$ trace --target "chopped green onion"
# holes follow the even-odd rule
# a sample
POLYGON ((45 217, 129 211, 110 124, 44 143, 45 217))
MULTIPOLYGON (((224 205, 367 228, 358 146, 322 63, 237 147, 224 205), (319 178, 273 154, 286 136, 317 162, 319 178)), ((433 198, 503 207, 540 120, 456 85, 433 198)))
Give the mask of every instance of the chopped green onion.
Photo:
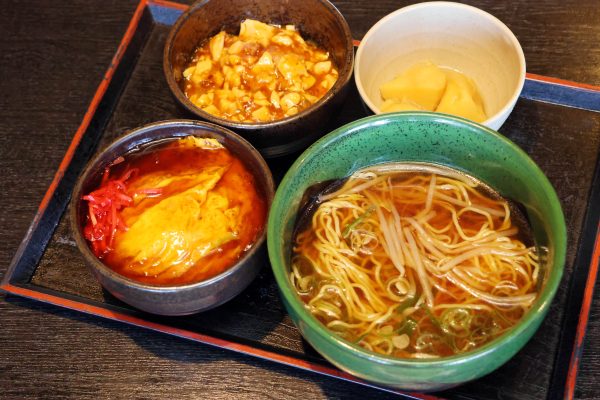
POLYGON ((399 314, 403 313, 403 311, 410 307, 412 307, 416 304, 417 300, 417 296, 413 296, 408 298, 404 301, 396 308, 396 312, 399 314))
POLYGON ((353 229, 361 223, 364 219, 368 217, 372 214, 375 209, 375 205, 371 205, 371 206, 367 208, 367 210, 353 221, 353 222, 346 226, 342 234, 343 239, 349 238, 348 237, 353 229))
POLYGON ((366 332, 368 333, 365 333, 359 336, 354 342, 354 343, 358 344, 371 332, 366 332))
POLYGON ((432 312, 427 306, 423 305, 422 307, 434 326, 438 329, 441 334, 441 338, 443 342, 444 342, 452 349, 454 353, 457 353, 458 351, 455 341, 455 337, 447 333, 442 326, 439 321, 432 312))
POLYGON ((427 306, 423 305, 422 307, 434 326, 440 331, 440 332, 445 333, 439 321, 438 320, 427 306))
POLYGON ((413 318, 409 317, 408 317, 402 326, 396 330, 396 334, 399 335, 406 334, 410 337, 417 327, 417 323, 413 318))

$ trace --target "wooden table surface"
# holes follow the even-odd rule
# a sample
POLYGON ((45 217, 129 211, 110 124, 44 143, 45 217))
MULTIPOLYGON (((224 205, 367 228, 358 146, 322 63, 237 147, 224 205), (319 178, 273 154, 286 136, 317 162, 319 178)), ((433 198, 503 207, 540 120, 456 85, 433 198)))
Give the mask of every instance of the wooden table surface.
MULTIPOLYGON (((0 398, 215 398, 393 398, 389 394, 183 340, 142 329, 15 297, 0 295, 0 398)), ((125 31, 139 0, 74 0, 70 1, 40 0, 33 2, 2 0, 0 7, 0 274, 4 273, 27 229, 46 190, 125 31)), ((513 30, 523 46, 529 72, 600 86, 600 0, 576 1, 510 1, 480 0, 468 2, 497 16, 513 30)), ((600 292, 596 290, 575 395, 579 399, 600 399, 600 292)), ((380 17, 410 2, 385 0, 355 1, 335 1, 350 24, 355 38, 360 38, 380 17)))

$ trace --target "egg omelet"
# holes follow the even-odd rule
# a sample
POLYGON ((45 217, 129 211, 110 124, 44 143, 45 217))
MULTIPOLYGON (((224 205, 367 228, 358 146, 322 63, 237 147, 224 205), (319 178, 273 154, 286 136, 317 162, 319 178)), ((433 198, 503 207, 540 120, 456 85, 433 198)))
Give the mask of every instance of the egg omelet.
MULTIPOLYGON (((126 208, 121 214, 128 229, 124 232, 120 232, 115 242, 114 255, 121 259, 128 260, 127 270, 130 274, 145 276, 157 276, 166 272, 172 277, 177 277, 182 275, 208 254, 239 236, 237 230, 240 223, 239 206, 232 206, 227 196, 215 188, 228 169, 228 164, 196 170, 182 171, 175 175, 166 174, 162 171, 145 175, 135 183, 135 187, 160 189, 162 194, 156 198, 136 194, 133 206, 126 208)), ((199 145, 192 142, 187 145, 199 145)))

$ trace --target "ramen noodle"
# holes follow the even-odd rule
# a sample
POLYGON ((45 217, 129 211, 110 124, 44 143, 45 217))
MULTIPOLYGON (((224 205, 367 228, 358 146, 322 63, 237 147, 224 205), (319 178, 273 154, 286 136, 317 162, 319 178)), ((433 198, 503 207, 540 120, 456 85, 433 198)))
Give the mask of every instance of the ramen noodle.
POLYGON ((292 259, 291 282, 309 311, 328 328, 345 339, 374 352, 404 358, 434 358, 461 353, 477 348, 507 331, 523 317, 536 298, 541 278, 537 251, 533 245, 527 221, 516 206, 467 176, 446 168, 428 167, 409 168, 402 164, 385 164, 356 172, 336 191, 319 195, 297 227, 292 259))

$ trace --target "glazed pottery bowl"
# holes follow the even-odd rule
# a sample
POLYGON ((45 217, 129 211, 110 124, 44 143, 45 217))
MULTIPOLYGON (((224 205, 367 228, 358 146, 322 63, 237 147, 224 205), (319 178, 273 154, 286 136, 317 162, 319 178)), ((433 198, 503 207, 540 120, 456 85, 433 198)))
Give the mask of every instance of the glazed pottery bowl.
POLYGON ((323 137, 304 152, 291 167, 279 186, 270 213, 268 225, 268 247, 271 264, 286 309, 306 340, 320 353, 336 366, 360 378, 382 385, 409 390, 432 391, 451 387, 477 378, 489 373, 504 363, 519 351, 532 336, 547 313, 562 276, 566 249, 566 230, 562 210, 554 189, 537 165, 515 144, 488 128, 461 118, 433 113, 416 112, 384 114, 365 118, 342 127, 323 137), (400 359, 374 353, 335 335, 310 314, 290 283, 290 266, 292 237, 301 199, 307 188, 319 182, 346 177, 361 168, 386 162, 425 162, 450 167, 464 172, 487 184, 504 196, 522 204, 530 221, 536 244, 547 248, 547 255, 543 251, 540 261, 544 276, 541 291, 531 308, 517 325, 506 333, 477 349, 458 355, 434 359, 400 359))
POLYGON ((379 90, 380 86, 415 64, 428 61, 440 66, 457 70, 473 79, 481 95, 488 119, 482 123, 495 130, 499 129, 511 113, 524 85, 526 69, 523 51, 515 35, 497 18, 475 7, 451 2, 426 2, 402 8, 388 15, 375 24, 364 36, 357 51, 355 66, 355 81, 361 97, 368 108, 375 114, 381 113, 380 108, 383 102, 379 90))
POLYGON ((354 61, 353 44, 349 26, 339 11, 326 0, 288 1, 284 2, 269 0, 203 0, 195 3, 177 20, 168 37, 164 51, 163 64, 164 73, 170 89, 176 100, 190 113, 197 117, 226 127, 237 132, 251 142, 266 157, 279 156, 303 149, 325 133, 322 128, 340 107, 346 92, 352 74, 354 61), (263 123, 246 123, 236 122, 207 113, 195 105, 186 97, 181 88, 181 83, 185 66, 197 46, 222 30, 238 35, 241 22, 246 19, 254 19, 266 23, 283 25, 294 24, 304 39, 312 41, 322 48, 327 50, 338 69, 339 75, 337 82, 318 102, 295 115, 271 122, 263 123))
POLYGON ((74 238, 87 264, 103 287, 118 299, 146 312, 164 315, 184 315, 206 310, 217 306, 229 300, 241 292, 255 277, 266 260, 265 242, 266 225, 250 250, 245 253, 233 266, 216 276, 196 283, 170 286, 161 286, 143 283, 128 278, 112 270, 94 255, 83 234, 83 229, 87 213, 87 207, 82 196, 96 189, 100 182, 103 172, 115 159, 143 146, 192 135, 198 137, 216 139, 240 160, 254 175, 257 188, 269 207, 274 193, 274 185, 271 173, 261 155, 245 140, 238 135, 226 129, 209 123, 187 120, 173 120, 154 123, 132 130, 111 144, 97 155, 88 165, 79 179, 73 192, 69 217, 74 238))

